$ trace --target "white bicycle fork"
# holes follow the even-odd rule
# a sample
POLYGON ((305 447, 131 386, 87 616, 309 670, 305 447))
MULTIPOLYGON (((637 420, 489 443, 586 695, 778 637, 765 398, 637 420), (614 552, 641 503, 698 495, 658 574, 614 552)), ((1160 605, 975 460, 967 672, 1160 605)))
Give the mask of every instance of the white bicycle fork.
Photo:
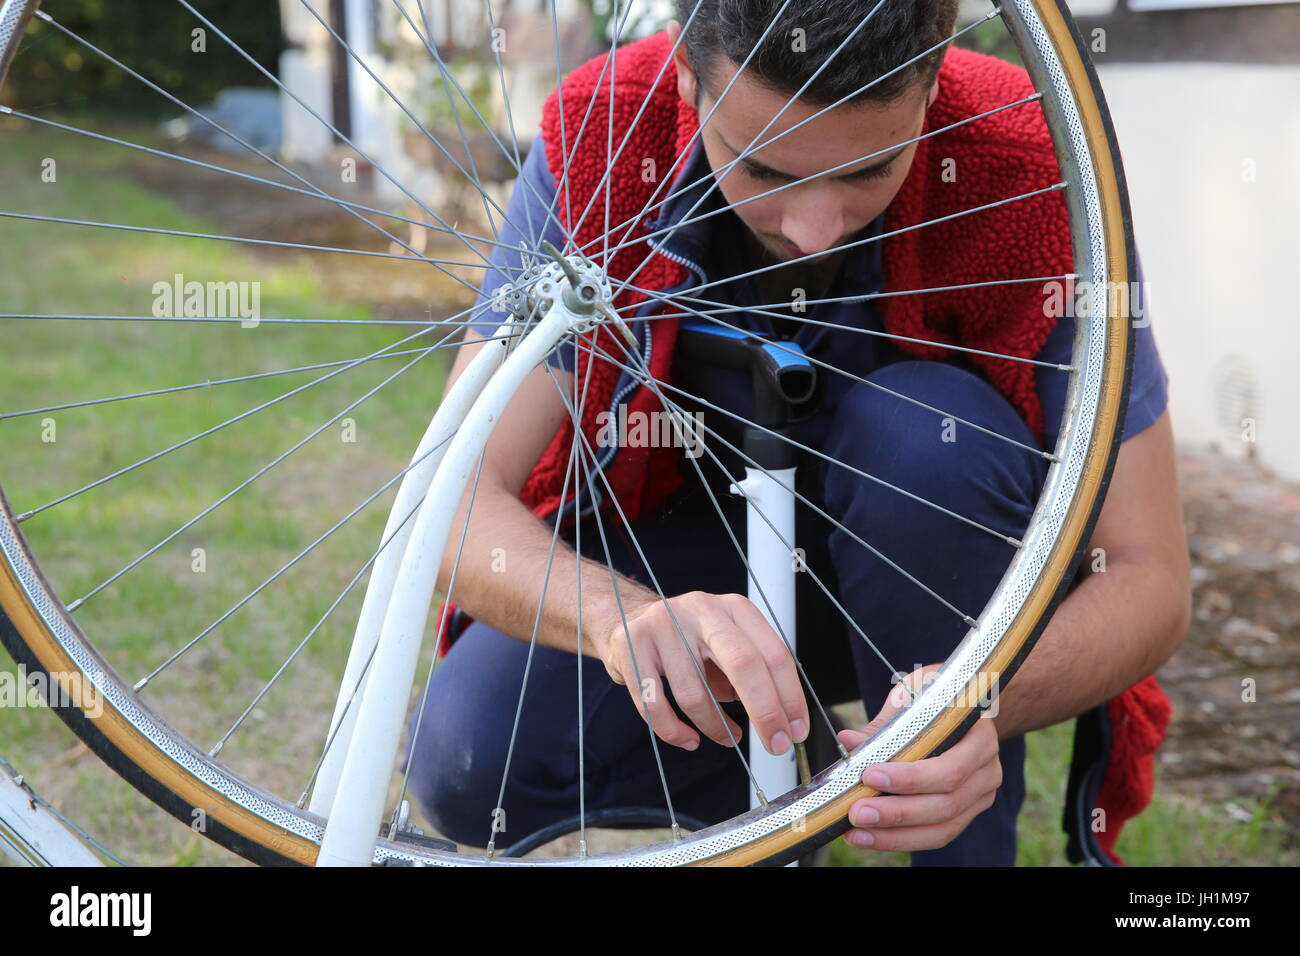
MULTIPOLYGON (((385 579, 377 579, 367 590, 366 606, 371 610, 360 619, 333 719, 330 777, 320 776, 311 807, 328 818, 318 860, 320 866, 369 865, 373 860, 389 782, 398 751, 421 644, 452 524, 486 441, 522 382, 566 334, 590 320, 573 312, 558 293, 543 318, 502 362, 507 339, 488 344, 450 391, 421 444, 433 446, 451 436, 442 453, 431 454, 433 474, 408 536, 396 536, 388 549, 401 558, 385 565, 385 579), (352 699, 367 658, 370 662, 368 675, 352 699)), ((419 499, 419 482, 428 469, 409 471, 385 534, 407 517, 400 504, 419 499)))
MULTIPOLYGON (((391 774, 398 752, 423 636, 452 525, 471 476, 494 427, 524 380, 568 333, 587 330, 596 321, 565 281, 558 265, 548 269, 533 289, 547 305, 543 317, 507 356, 508 337, 485 344, 447 394, 424 435, 401 486, 381 540, 387 542, 374 565, 331 722, 328 749, 308 809, 327 818, 318 866, 366 866, 373 862, 391 774)), ((772 624, 794 644, 794 570, 788 544, 794 534, 793 468, 767 473, 751 468, 734 489, 748 498, 748 558, 751 567, 750 596, 772 624)), ((798 780, 793 747, 783 756, 770 755, 751 735, 750 762, 756 779, 768 798, 787 792, 798 780)))

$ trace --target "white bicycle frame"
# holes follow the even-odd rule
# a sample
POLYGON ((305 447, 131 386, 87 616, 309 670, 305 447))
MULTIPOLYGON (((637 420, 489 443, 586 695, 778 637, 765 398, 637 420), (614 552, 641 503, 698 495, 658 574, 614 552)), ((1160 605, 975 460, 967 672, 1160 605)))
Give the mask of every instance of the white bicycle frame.
MULTIPOLYGON (((484 345, 446 395, 420 443, 388 519, 383 540, 391 540, 374 565, 331 722, 330 743, 308 808, 327 819, 318 862, 321 866, 365 866, 373 861, 392 770, 396 760, 421 646, 447 541, 469 480, 494 427, 525 378, 548 356, 565 335, 590 328, 593 317, 575 312, 559 289, 563 279, 557 269, 538 284, 550 303, 541 320, 510 349, 511 336, 484 345)), ((751 571, 750 596, 794 649, 794 568, 789 546, 794 530, 793 468, 770 473, 748 468, 746 478, 732 487, 748 499, 747 550, 751 571)), ((797 779, 793 747, 780 757, 768 753, 750 734, 750 768, 767 798, 790 791, 797 779)))
POLYGON ((0 857, 8 858, 13 866, 34 867, 103 867, 103 863, 67 823, 67 819, 56 813, 4 759, 0 756, 0 857))

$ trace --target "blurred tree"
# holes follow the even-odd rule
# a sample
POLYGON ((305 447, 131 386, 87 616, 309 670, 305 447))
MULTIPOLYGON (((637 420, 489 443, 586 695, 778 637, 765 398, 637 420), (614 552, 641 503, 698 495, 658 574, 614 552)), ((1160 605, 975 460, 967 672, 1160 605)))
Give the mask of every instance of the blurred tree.
MULTIPOLYGON (((192 106, 209 103, 220 89, 230 86, 271 86, 267 79, 180 4, 155 0, 51 0, 42 7, 64 26, 192 106)), ((31 111, 77 112, 90 109, 136 115, 169 115, 177 112, 176 107, 116 66, 48 24, 33 19, 5 83, 3 103, 31 111)), ((279 55, 285 47, 277 2, 239 0, 191 0, 194 7, 267 69, 276 72, 279 55)))
POLYGON ((621 26, 620 43, 626 43, 648 36, 663 29, 669 20, 676 18, 676 8, 672 0, 657 0, 633 2, 631 8, 627 0, 596 0, 581 0, 588 13, 593 34, 606 50, 617 26, 621 26))

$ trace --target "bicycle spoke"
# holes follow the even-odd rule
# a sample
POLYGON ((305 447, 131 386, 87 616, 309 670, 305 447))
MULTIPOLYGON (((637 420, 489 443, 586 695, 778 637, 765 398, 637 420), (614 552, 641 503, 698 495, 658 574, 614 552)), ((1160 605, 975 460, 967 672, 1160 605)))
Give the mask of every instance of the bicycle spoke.
MULTIPOLYGON (((814 456, 826 462, 905 496, 914 501, 988 534, 1016 548, 1022 547, 1023 543, 1017 538, 1005 535, 974 520, 839 460, 777 431, 754 422, 728 409, 723 408, 681 388, 659 379, 654 379, 654 388, 667 389, 710 410, 719 412, 743 425, 782 441, 792 448, 814 456)), ((628 373, 639 376, 645 384, 650 385, 640 370, 620 362, 602 350, 601 356, 628 373)))
MULTIPOLYGON (((379 173, 420 208, 442 225, 447 227, 471 252, 479 256, 491 268, 491 263, 481 251, 472 245, 467 237, 463 236, 391 174, 379 163, 349 137, 344 135, 281 81, 275 74, 268 70, 229 37, 207 18, 196 10, 188 0, 175 0, 185 8, 266 78, 278 89, 311 114, 331 132, 369 163, 374 170, 379 173)), ((307 0, 301 0, 306 6, 307 0)))
POLYGON ((109 849, 74 821, 66 816, 27 785, 23 784, 23 776, 4 758, 0 756, 0 771, 8 781, 24 787, 26 799, 30 801, 31 807, 41 806, 48 811, 95 850, 120 867, 126 868, 132 866, 109 849))
MULTIPOLYGON (((322 615, 231 726, 208 752, 211 757, 217 756, 231 737, 242 725, 255 708, 265 697, 315 635, 388 546, 389 542, 396 538, 406 523, 418 513, 421 504, 417 504, 382 541, 380 545, 355 574, 322 615)), ((437 443, 399 472, 393 480, 399 480, 454 437, 454 432, 437 443)), ((392 486, 391 480, 384 487, 392 486)))
MULTIPOLYGON (((459 109, 452 94, 451 87, 443 77, 443 89, 474 180, 479 183, 479 191, 487 223, 495 238, 499 238, 499 229, 493 217, 489 203, 500 211, 500 206, 488 195, 482 184, 476 161, 463 125, 459 109)), ((425 36, 432 37, 432 30, 424 0, 417 0, 417 5, 425 30, 425 36)), ((428 41, 421 38, 424 45, 429 46, 428 41)), ((440 73, 445 73, 440 63, 440 73)), ((505 221, 505 212, 501 216, 505 221)), ((421 36, 416 29, 417 37, 421 36)))
MULTIPOLYGON (((0 421, 49 412, 101 405, 140 398, 150 397, 274 377, 341 366, 355 360, 339 360, 339 361, 259 373, 132 393, 97 399, 85 400, 9 413, 0 413, 0 421)), ((362 360, 373 361, 383 358, 406 356, 424 351, 424 349, 410 349, 362 360)))
MULTIPOLYGON (((699 124, 699 128, 693 135, 655 188, 643 209, 635 216, 613 228, 629 227, 620 241, 624 241, 634 226, 651 207, 650 203, 662 188, 671 182, 678 166, 687 156, 715 111, 720 107, 752 59, 792 0, 783 0, 781 7, 777 10, 751 50, 739 66, 736 73, 728 82, 711 108, 699 124)), ((566 157, 564 176, 567 177, 570 157, 566 157)), ((598 240, 591 240, 579 250, 584 251, 598 240)), ((604 71, 597 83, 597 91, 604 76, 604 71)))
MULTIPOLYGON (((611 66, 608 56, 603 63, 572 146, 571 150, 562 155, 563 167, 560 178, 556 184, 556 192, 547 208, 554 209, 558 203, 561 195, 565 196, 566 205, 571 209, 571 198, 568 193, 568 180, 574 157, 578 154, 578 149, 600 93, 601 87, 611 66)), ((565 107, 561 88, 557 94, 558 100, 557 105, 561 117, 565 107)), ((576 246, 572 230, 566 233, 567 240, 576 246)), ((630 12, 631 8, 630 2, 624 13, 624 21, 630 12)), ((620 32, 624 24, 619 24, 620 32)))
MULTIPOLYGON (((617 54, 622 24, 613 32, 608 57, 611 68, 609 72, 609 98, 607 106, 607 120, 606 157, 612 157, 617 75, 617 54)), ((611 178, 606 174, 605 179, 604 212, 604 255, 601 261, 607 261, 609 245, 610 190, 611 178)), ((613 19, 618 20, 619 0, 613 0, 613 19)), ((630 13, 632 0, 628 0, 626 12, 630 13)), ((592 196, 599 195, 600 189, 599 183, 592 196)), ((607 167, 612 165, 612 158, 607 167)))
MULTIPOLYGON (((365 685, 367 675, 378 646, 377 641, 371 647, 361 668, 337 721, 328 731, 326 741, 300 796, 295 805, 300 809, 304 808, 315 786, 324 763, 330 752, 358 694, 365 685)), ((419 504, 408 513, 389 540, 396 536, 401 527, 419 511, 419 504)), ((372 560, 377 560, 383 549, 382 545, 372 560)), ((359 574, 352 583, 359 579, 359 574)), ((388 545, 386 540, 383 545, 388 545)))
MULTIPOLYGON (((708 483, 705 479, 697 461, 691 459, 703 486, 708 495, 723 528, 736 551, 738 556, 746 571, 748 578, 752 580, 767 612, 767 618, 783 643, 791 653, 792 659, 803 681, 814 701, 816 708, 835 737, 835 727, 819 697, 798 656, 795 643, 785 632, 771 603, 764 589, 754 573, 744 549, 727 522, 723 510, 708 483)), ((686 647, 684 635, 681 631, 679 623, 659 588, 653 570, 631 530, 630 524, 627 519, 602 472, 601 479, 615 505, 642 562, 654 583, 655 589, 660 592, 660 596, 665 605, 683 643, 686 647)), ((766 798, 753 775, 748 764, 742 757, 742 762, 756 793, 760 798, 762 803, 766 804, 766 798)), ((686 441, 679 422, 675 416, 672 420, 675 432, 680 440, 686 441)), ((740 752, 739 744, 730 733, 730 729, 724 718, 723 723, 727 728, 732 745, 740 752)), ((707 686, 703 673, 697 666, 697 674, 702 682, 707 686)), ((721 718, 721 709, 715 697, 713 703, 721 718)), ((842 756, 847 756, 847 751, 836 741, 842 756)), ((668 409, 667 399, 661 396, 661 400, 668 409)), ((598 354, 592 351, 588 353, 594 358, 598 354)), ((674 406, 675 411, 681 412, 680 406, 674 406)), ((629 351, 625 353, 632 357, 632 353, 629 351)), ((691 649, 687 646, 688 654, 691 649)), ((649 374, 647 368, 645 374, 649 374)))
MULTIPOLYGON (((172 322, 198 324, 220 324, 245 323, 252 320, 236 317, 207 317, 131 315, 42 314, 28 313, 0 313, 0 319, 43 320, 104 321, 172 322)), ((261 318, 257 320, 258 325, 283 325, 402 326, 440 327, 449 325, 456 326, 470 326, 470 321, 457 322, 452 320, 322 319, 273 318, 261 318)))
MULTIPOLYGON (((578 612, 576 629, 577 677, 577 748, 579 791, 579 854, 583 859, 588 855, 586 829, 585 774, 585 722, 583 670, 582 663, 584 652, 583 615, 578 612)), ((582 568, 583 564, 580 507, 574 507, 578 515, 574 524, 575 599, 578 609, 583 608, 582 593, 582 568)), ((588 387, 590 375, 584 377, 584 386, 581 403, 577 395, 577 377, 573 376, 574 402, 578 409, 579 425, 588 387)), ((577 461, 577 443, 573 442, 570 451, 570 469, 577 461)), ((562 488, 559 501, 565 502, 567 488, 562 488)), ((560 515, 557 511, 556 528, 560 523, 560 515)), ((577 365, 575 351, 575 370, 577 365)))
MULTIPOLYGON (((361 67, 418 129, 468 181, 479 193, 485 202, 491 202, 503 219, 519 230, 504 211, 487 194, 478 178, 465 169, 393 92, 390 88, 355 51, 351 45, 335 31, 326 19, 322 18, 308 0, 299 0, 310 15, 320 23, 351 58, 361 67)), ((466 142, 466 156, 473 160, 466 142)), ((447 229, 450 234, 457 235, 452 229, 447 229)), ((489 226, 492 227, 492 221, 489 214, 489 226)))
MULTIPOLYGON (((533 660, 537 646, 542 616, 558 545, 561 522, 557 513, 552 533, 542 584, 529 640, 529 644, 515 709, 496 805, 496 809, 504 810, 505 793, 521 720, 523 705, 533 660)), ((575 475, 576 457, 571 454, 566 470, 561 490, 561 504, 565 499, 571 478, 575 475)), ((494 856, 497 829, 493 827, 486 851, 489 858, 494 856)), ((580 673, 582 666, 582 660, 580 655, 576 663, 580 673)), ((577 613, 579 621, 582 616, 582 607, 579 603, 577 613)), ((584 716, 579 708, 578 719, 580 725, 584 716)))
MULTIPOLYGON (((550 0, 550 5, 555 73, 555 95, 557 99, 557 111, 561 141, 560 155, 566 159, 569 155, 567 143, 562 91, 563 82, 561 66, 559 25, 558 24, 557 0, 550 0)), ((571 198, 566 192, 566 206, 565 221, 572 225, 574 221, 571 198)), ((556 192, 548 206, 548 216, 554 217, 561 191, 557 188, 556 192)), ((571 239, 567 239, 563 250, 566 254, 573 243, 571 239)))
MULTIPOLYGON (((864 377, 856 375, 831 364, 756 333, 727 323, 716 316, 704 314, 683 306, 690 313, 708 322, 743 334, 757 341, 857 382, 863 384, 917 406, 934 412, 942 418, 948 418, 1052 462, 1056 462, 1060 459, 1052 452, 1030 446, 961 417, 910 397, 864 377)), ((670 304, 676 300, 672 297, 653 292, 652 298, 670 304)))
MULTIPOLYGON (((11 211, 0 211, 0 217, 57 224, 85 226, 140 233, 188 238, 193 238, 285 248, 306 251, 338 253, 362 257, 404 260, 428 263, 440 267, 446 265, 466 268, 495 269, 493 264, 466 263, 462 261, 435 259, 420 255, 406 255, 376 251, 351 249, 255 238, 203 233, 84 220, 19 213, 11 211)), ((478 288, 457 277, 459 281, 477 293, 478 288)))
MULTIPOLYGON (((766 39, 768 30, 775 26, 788 4, 787 0, 773 17, 754 47, 739 66, 736 72, 727 83, 703 119, 699 123, 699 127, 674 161, 667 174, 652 193, 650 199, 652 201, 661 188, 672 180, 675 171, 680 163, 684 162, 702 136, 704 131, 713 115, 721 106, 730 92, 743 74, 750 61, 766 39)), ((681 192, 672 190, 664 199, 653 205, 648 200, 640 212, 628 222, 628 227, 614 248, 616 251, 628 244, 628 238, 637 224, 651 210, 659 207, 681 192)), ((652 249, 623 281, 628 284, 636 277, 653 256, 653 244, 648 242, 652 249)), ((886 0, 880 0, 867 16, 868 20, 886 0)), ((689 188, 690 184, 683 183, 681 189, 689 188)), ((697 207, 692 206, 687 215, 697 207)))
MULTIPOLYGON (((788 109, 796 102, 812 84, 834 61, 837 55, 844 49, 867 23, 871 21, 888 0, 879 0, 818 67, 802 86, 768 122, 753 139, 738 158, 743 158, 788 109)), ((725 177, 725 172, 712 181, 701 196, 686 213, 684 218, 689 220, 692 215, 713 191, 720 179, 725 177)), ((651 255, 647 254, 639 265, 631 273, 625 281, 631 282, 651 259, 651 255)), ((773 25, 780 19, 779 15, 773 17, 773 25)), ((701 123, 701 134, 706 123, 701 123)), ((761 46, 762 40, 755 47, 761 46)), ((735 76, 741 75, 739 70, 735 76)))
MULTIPOLYGON (((999 11, 996 7, 989 14, 959 30, 891 70, 771 138, 756 146, 751 142, 751 152, 771 145, 835 108, 851 101, 883 80, 922 59, 986 22, 997 17, 999 11)), ((653 204, 649 203, 633 217, 614 227, 619 230, 625 227, 620 243, 626 242, 634 227, 644 216, 681 195, 691 184, 680 184, 680 187, 653 204)), ((698 131, 676 159, 668 174, 651 196, 652 200, 664 183, 671 181, 673 170, 684 161, 696 139, 702 133, 698 131)), ((724 175, 745 157, 741 155, 723 166, 720 175, 724 175)), ((706 125, 714 110, 712 108, 700 125, 701 132, 706 125)), ((773 17, 774 22, 784 10, 784 6, 773 17)), ((760 46, 766 36, 766 30, 756 45, 760 46)), ((738 73, 743 70, 749 59, 748 55, 738 73)), ((714 108, 722 101, 721 95, 714 108)))
MULTIPOLYGON (((515 168, 522 174, 522 162, 513 114, 504 73, 501 51, 497 44, 493 43, 491 47, 495 60, 501 95, 506 115, 507 127, 510 136, 515 168)), ((525 214, 529 228, 528 236, 534 244, 540 240, 542 235, 535 227, 529 206, 525 203, 525 214)), ((483 0, 487 15, 489 34, 495 36, 497 28, 491 0, 483 0)))
MULTIPOLYGON (((736 313, 747 313, 794 321, 803 324, 875 336, 895 341, 901 341, 1029 364, 1066 372, 1074 371, 1074 366, 958 345, 949 343, 906 336, 885 331, 814 319, 808 316, 771 311, 788 304, 780 303, 752 306, 737 306, 675 292, 673 298, 703 303, 714 308, 703 308, 689 312, 661 313, 640 318, 651 319, 705 317, 736 313)), ((1062 275, 973 283, 919 290, 873 293, 861 295, 802 300, 803 304, 811 306, 832 303, 857 304, 895 296, 938 292, 1021 283, 1033 283, 1074 279, 1075 273, 1062 275)), ((650 297, 653 290, 635 286, 628 286, 634 291, 650 297)), ((615 310, 621 313, 631 312, 641 307, 640 303, 615 310)))
MULTIPOLYGON (((623 633, 632 665, 634 679, 638 688, 645 687, 630 635, 630 628, 614 568, 603 521, 598 507, 593 511, 601 542, 623 633)), ((674 839, 683 839, 672 800, 660 751, 658 737, 654 731, 653 718, 647 704, 643 703, 643 711, 650 741, 668 812, 674 839)), ((578 455, 580 467, 585 465, 581 444, 578 455)), ((586 463, 587 482, 591 482, 591 467, 586 463)), ((574 436, 581 436, 581 430, 577 429, 574 436)))
MULTIPOLYGON (((118 68, 185 111, 211 126, 323 197, 332 200, 335 199, 286 166, 215 121, 203 115, 139 73, 61 24, 43 10, 37 10, 35 16, 58 30, 71 39, 118 68)), ((342 209, 361 222, 414 254, 419 255, 410 245, 349 207, 339 205, 342 209)), ((476 293, 478 289, 436 262, 433 266, 450 278, 476 293)))
MULTIPOLYGON (((747 278, 777 269, 819 258, 828 254, 862 246, 929 226, 965 217, 974 213, 984 211, 1037 196, 1064 190, 1069 184, 1063 181, 1045 187, 987 203, 954 213, 887 232, 840 244, 822 253, 816 253, 798 257, 768 266, 763 266, 723 280, 717 280, 690 287, 685 291, 694 292, 747 278)), ((627 287, 630 279, 619 284, 619 291, 627 287)))
MULTIPOLYGON (((735 736, 731 731, 721 707, 708 684, 701 664, 691 649, 675 613, 659 583, 656 575, 641 546, 626 514, 604 475, 603 470, 596 468, 595 475, 600 478, 624 528, 650 578, 652 588, 665 608, 681 643, 691 661, 697 677, 708 693, 716 714, 726 730, 732 747, 736 752, 752 785, 766 804, 766 800, 753 775, 735 736)), ((581 444, 586 449, 588 464, 588 482, 591 483, 591 464, 595 462, 595 453, 580 428, 575 428, 575 445, 581 444)), ((593 505, 593 514, 599 522, 599 508, 593 505)), ((638 686, 643 686, 638 676, 638 686)), ((568 406, 572 415, 572 407, 568 406)))
MULTIPOLYGON (((139 692, 163 671, 281 576, 289 570, 342 527, 357 514, 372 502, 399 478, 400 474, 387 482, 352 511, 315 540, 228 610, 146 676, 133 685, 133 690, 139 692)), ((308 440, 364 402, 422 360, 426 356, 418 356, 333 417, 313 433, 308 440)), ((138 561, 119 572, 115 578, 136 565, 138 561)))
MULTIPOLYGON (((788 491, 798 499, 841 531, 866 548, 874 555, 945 606, 968 625, 974 627, 977 623, 975 619, 952 604, 909 572, 887 557, 817 505, 793 488, 782 482, 768 470, 759 465, 749 456, 724 438, 715 430, 700 422, 700 426, 713 435, 729 449, 741 456, 747 464, 759 471, 783 489, 788 491)), ((653 390, 660 383, 653 379, 645 379, 645 384, 653 390)), ((1005 536, 992 532, 996 536, 1005 540, 1005 536)), ((680 411, 680 407, 673 403, 673 407, 680 411)), ((634 374, 644 374, 633 370, 634 374)))
MULTIPOLYGON (((154 461, 168 454, 262 411, 362 364, 367 359, 376 357, 428 333, 432 329, 424 329, 405 338, 291 390, 153 454, 38 507, 17 516, 15 520, 22 522, 53 507, 154 461)), ((464 310, 471 312, 484 306, 464 310)))
MULTIPOLYGON (((440 652, 446 638, 447 617, 445 613, 440 616, 435 637, 435 652, 424 687, 417 706, 416 723, 409 747, 409 755, 395 807, 399 811, 408 789, 410 768, 418 751, 428 693, 441 661, 440 652)), ((473 483, 471 487, 455 555, 448 579, 448 586, 444 596, 444 607, 454 600, 455 588, 476 500, 486 453, 486 443, 479 454, 473 483)), ((525 686, 532 656, 531 646, 528 661, 525 667, 525 686)), ((526 321, 534 320, 537 314, 535 309, 529 315, 526 321)), ((498 797, 497 807, 502 807, 502 798, 498 797)), ((521 688, 520 707, 522 703, 523 688, 521 688)), ((489 842, 489 857, 493 843, 489 842)), ((495 840, 495 827, 491 839, 495 840)), ((397 827, 394 822, 393 836, 397 827)), ((509 754, 506 761, 508 769, 509 754)))
MULTIPOLYGON (((894 666, 870 638, 838 599, 810 566, 805 561, 803 568, 850 625, 892 674, 900 674, 899 670, 894 666)), ((785 490, 790 491, 796 499, 807 504, 829 522, 865 546, 883 560, 887 560, 839 522, 814 505, 804 497, 782 483, 767 471, 759 466, 749 457, 724 440, 728 448, 741 454, 745 461, 785 490)), ((803 679, 816 700, 823 717, 832 729, 832 737, 835 737, 834 727, 816 695, 812 684, 798 659, 791 642, 779 629, 779 625, 775 625, 782 639, 791 650, 792 655, 803 679)), ((671 408, 675 414, 684 415, 686 411, 670 400, 657 387, 664 384, 650 375, 647 367, 644 373, 639 373, 645 375, 645 383, 656 395, 666 408, 671 408)), ((762 519, 772 532, 774 536, 778 538, 789 553, 795 553, 795 546, 793 542, 787 540, 778 530, 775 525, 759 507, 755 505, 755 511, 762 519)), ((730 481, 731 477, 726 468, 712 451, 705 444, 701 443, 701 447, 708 455, 720 472, 730 481)), ((709 492, 709 496, 725 526, 725 518, 717 505, 716 498, 704 477, 702 471, 698 471, 701 482, 705 488, 709 492)), ((764 593, 759 589, 772 621, 776 622, 776 615, 764 593)), ((715 430, 706 427, 706 431, 712 432, 715 436, 720 438, 715 430)), ((951 609, 957 611, 951 605, 934 595, 951 609)), ((841 755, 846 756, 842 747, 840 747, 841 755)), ((616 361, 604 353, 609 361, 616 361)), ((732 537, 735 544, 739 547, 739 543, 732 537)), ((920 587, 925 588, 920 582, 916 582, 920 587)), ((746 571, 750 570, 746 560, 746 571)), ((972 623, 969 618, 963 615, 968 622, 972 623)), ((698 470, 698 462, 693 462, 696 466, 698 470)), ((756 587, 759 582, 755 579, 756 587)))
MULTIPOLYGON (((408 789, 410 766, 418 752, 418 746, 423 725, 424 711, 430 687, 441 660, 441 651, 446 638, 447 616, 444 612, 440 617, 435 635, 433 656, 424 688, 417 705, 416 723, 409 747, 410 756, 407 761, 395 807, 399 813, 408 789)), ((453 600, 462 557, 480 481, 486 450, 486 445, 479 456, 456 552, 444 598, 444 607, 453 600)), ((396 836, 396 820, 389 838, 396 836)))
MULTIPOLYGON (((437 65, 444 83, 455 89, 470 108, 508 163, 512 165, 517 176, 517 182, 528 188, 539 201, 545 202, 536 189, 522 174, 522 165, 519 161, 517 152, 513 155, 508 147, 503 144, 490 124, 475 105, 472 98, 449 71, 433 43, 421 33, 399 0, 392 0, 394 6, 422 42, 433 58, 437 65)), ((563 225, 554 217, 550 217, 563 232, 563 225)))
MULTIPOLYGON (((85 594, 67 605, 67 611, 73 612, 80 608, 87 600, 113 583, 196 523, 299 450, 340 418, 372 395, 372 391, 324 423, 286 451, 261 468, 211 505, 204 509, 135 559, 85 594)), ((410 350, 420 353, 416 359, 393 376, 395 378, 401 375, 417 361, 442 346, 436 345, 424 349, 410 350)), ((375 391, 387 384, 391 378, 380 385, 375 391)))
MULTIPOLYGON (((768 122, 753 139, 737 159, 741 159, 754 149, 754 145, 803 94, 866 24, 871 21, 888 0, 879 0, 814 72, 804 84, 768 122)), ((688 220, 713 191, 730 170, 714 178, 702 194, 686 213, 684 218, 688 220)), ((641 261, 623 281, 630 283, 652 259, 652 253, 648 252, 641 261)), ((774 23, 779 19, 779 15, 772 18, 774 23)), ((701 123, 700 135, 706 124, 701 123)), ((647 242, 652 248, 654 244, 647 242)))
MULTIPOLYGON (((576 234, 585 220, 602 188, 606 190, 605 206, 606 205, 605 237, 607 247, 610 228, 608 220, 609 200, 608 192, 614 166, 634 133, 643 115, 653 98, 653 94, 663 76, 685 38, 686 33, 701 7, 703 0, 697 0, 686 22, 655 77, 648 85, 646 94, 637 112, 634 116, 617 150, 607 164, 604 173, 579 217, 572 231, 576 234)), ((561 133, 563 139, 563 109, 560 113, 561 133)), ((594 240, 581 247, 585 249, 594 244, 594 240)), ((610 250, 606 247, 605 256, 607 262, 610 250)), ((568 217, 572 222, 572 209, 570 208, 568 217)), ((567 150, 562 148, 562 155, 567 155, 567 150)), ((554 0, 552 0, 552 10, 554 10, 554 0)), ((557 88, 559 83, 557 70, 557 88)))
POLYGON ((876 150, 805 177, 799 178, 696 216, 691 215, 706 199, 718 182, 737 164, 756 151, 748 146, 733 160, 727 162, 715 181, 678 222, 614 247, 613 251, 656 238, 727 212, 830 175, 875 158, 887 155, 903 148, 1013 108, 1039 101, 1043 97, 1039 92, 1027 97, 954 122, 944 127, 917 135, 884 148, 876 150))
MULTIPOLYGON (((315 199, 323 199, 333 204, 377 215, 446 235, 454 235, 452 229, 404 216, 372 206, 340 199, 318 191, 312 191, 215 164, 135 143, 119 138, 58 122, 0 105, 0 115, 11 115, 25 120, 174 161, 315 199)), ((512 247, 480 236, 469 236, 475 241, 491 246, 517 251, 512 247)))

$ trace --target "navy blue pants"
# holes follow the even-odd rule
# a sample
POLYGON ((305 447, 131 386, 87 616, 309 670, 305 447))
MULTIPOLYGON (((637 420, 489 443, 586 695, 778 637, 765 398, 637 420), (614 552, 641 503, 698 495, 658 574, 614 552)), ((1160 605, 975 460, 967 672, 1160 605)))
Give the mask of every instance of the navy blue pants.
MULTIPOLYGON (((474 622, 454 644, 432 681, 410 770, 411 789, 425 817, 445 836, 467 845, 486 845, 498 804, 505 812, 499 847, 579 812, 577 685, 581 669, 583 696, 586 810, 625 806, 663 807, 663 793, 646 726, 624 687, 613 683, 599 661, 541 647, 535 648, 503 801, 497 802, 529 645, 474 622)), ((1018 536, 1025 530, 1046 473, 1045 460, 860 382, 846 386, 802 436, 829 456, 1002 533, 1018 536)), ((967 614, 978 616, 1012 557, 1009 544, 859 475, 804 455, 798 487, 849 530, 967 614)), ((895 668, 904 671, 945 660, 967 629, 957 615, 839 529, 800 505, 796 544, 805 548, 808 564, 895 668)), ((746 593, 746 571, 699 481, 668 507, 633 524, 633 531, 667 595, 694 590, 746 593)), ((893 362, 871 373, 870 381, 1037 448, 1020 416, 983 377, 953 364, 914 360, 893 362)), ((798 579, 798 655, 811 674, 836 671, 835 660, 852 660, 857 692, 874 715, 891 687, 891 672, 841 616, 807 572, 798 579)), ((747 809, 747 778, 735 754, 703 737, 696 752, 658 744, 676 810, 708 823, 718 822, 747 809)), ((1000 746, 1004 780, 995 802, 944 848, 913 853, 913 865, 1013 865, 1015 857, 1015 821, 1024 798, 1024 738, 1016 737, 1000 746)), ((612 562, 623 574, 650 583, 625 530, 605 520, 612 562)), ((594 523, 583 524, 581 551, 603 562, 604 554, 594 523)), ((743 545, 744 503, 731 497, 725 517, 743 545)), ((706 456, 697 460, 706 473, 715 467, 706 456)))

